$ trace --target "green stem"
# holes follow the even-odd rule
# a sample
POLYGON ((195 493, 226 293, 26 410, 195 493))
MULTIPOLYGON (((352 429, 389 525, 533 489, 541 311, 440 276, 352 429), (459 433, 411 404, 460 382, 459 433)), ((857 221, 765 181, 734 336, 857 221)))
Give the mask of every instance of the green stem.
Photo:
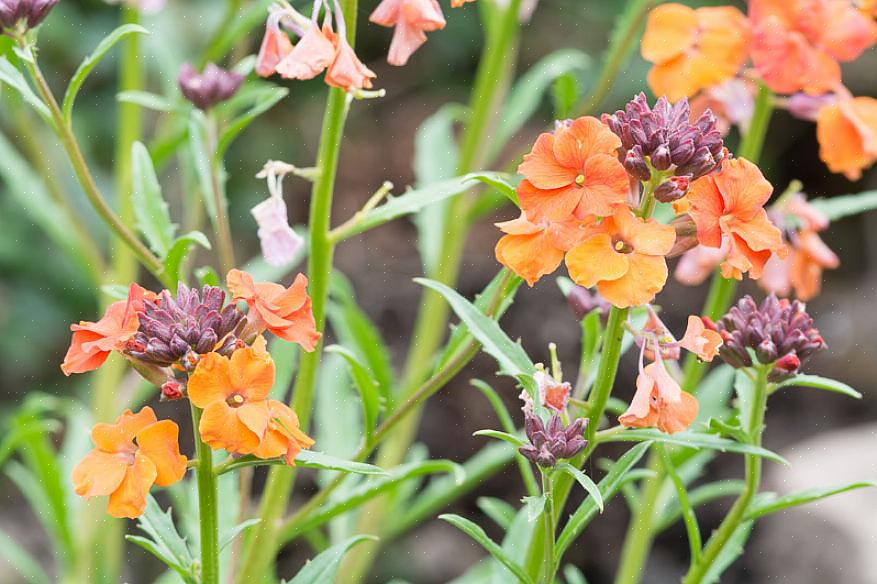
MULTIPOLYGON (((704 580, 715 561, 737 529, 744 521, 748 508, 759 491, 762 469, 762 457, 748 453, 745 457, 745 484, 742 492, 718 528, 709 539, 701 557, 692 567, 682 580, 682 584, 699 584, 704 580)), ((769 390, 768 377, 770 366, 759 366, 757 370, 757 376, 754 384, 753 398, 749 415, 748 432, 749 444, 761 447, 765 415, 769 390)))
POLYGON ((199 427, 202 411, 192 404, 191 408, 198 466, 196 470, 198 491, 200 538, 201 551, 200 580, 201 584, 219 584, 220 579, 219 568, 219 544, 218 511, 216 477, 213 470, 212 455, 211 448, 200 439, 199 427))
POLYGON ((680 504, 689 542, 690 552, 690 566, 696 565, 700 557, 702 542, 699 526, 695 515, 693 509, 690 504, 686 487, 677 472, 671 456, 663 444, 658 443, 654 446, 662 461, 664 472, 669 476, 675 488, 680 504))
MULTIPOLYGON (((210 172, 211 187, 216 216, 214 221, 215 233, 218 243, 219 259, 224 274, 235 267, 234 249, 228 211, 228 202, 224 192, 224 182, 222 178, 222 160, 216 154, 212 156, 210 172)), ((215 116, 211 113, 207 119, 209 151, 215 153, 217 145, 219 128, 215 116)))
MULTIPOLYGON (((49 86, 35 61, 23 60, 40 95, 49 109, 58 136, 61 141, 75 174, 89 201, 106 224, 134 253, 144 266, 165 284, 167 279, 161 262, 128 228, 109 205, 97 185, 70 125, 64 116, 49 86)), ((20 45, 23 50, 30 50, 25 42, 21 40, 20 45)))
MULTIPOLYGON (((319 145, 317 164, 321 172, 313 185, 309 218, 309 260, 310 292, 314 317, 318 331, 323 329, 335 245, 331 241, 331 212, 338 161, 348 109, 347 93, 341 89, 331 88, 328 95, 319 145)), ((259 581, 268 572, 278 547, 276 538, 279 520, 286 510, 295 479, 294 469, 286 467, 273 467, 270 472, 263 494, 259 515, 261 522, 252 529, 246 545, 240 571, 236 580, 239 584, 259 581)), ((307 428, 311 417, 313 400, 322 349, 322 341, 312 353, 302 352, 292 398, 292 407, 297 413, 302 428, 307 428)), ((342 0, 342 10, 347 23, 348 41, 354 46, 358 0, 342 0)))
POLYGON ((556 528, 554 502, 554 493, 552 489, 551 473, 544 470, 541 471, 542 485, 542 494, 546 498, 543 516, 544 546, 542 560, 542 577, 540 581, 544 584, 553 584, 556 570, 556 565, 554 560, 555 554, 555 544, 556 528))

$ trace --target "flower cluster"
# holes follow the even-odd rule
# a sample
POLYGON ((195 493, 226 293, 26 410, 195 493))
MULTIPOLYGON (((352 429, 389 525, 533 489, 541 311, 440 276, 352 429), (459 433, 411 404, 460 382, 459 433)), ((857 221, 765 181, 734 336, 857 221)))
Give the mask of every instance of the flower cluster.
MULTIPOLYGON (((132 283, 127 298, 110 305, 101 321, 72 324, 73 338, 61 369, 68 375, 98 369, 113 351, 127 358, 138 372, 161 389, 162 399, 188 399, 202 412, 198 429, 202 441, 215 450, 224 449, 235 455, 247 454, 266 459, 281 457, 291 466, 300 449, 309 447, 314 443, 300 428, 297 416, 286 404, 268 398, 274 382, 274 364, 262 335, 266 330, 311 352, 321 337, 316 330, 304 275, 299 275, 289 289, 275 283, 255 282, 248 273, 233 269, 226 281, 234 302, 226 304, 226 293, 218 287, 205 285, 200 291, 180 284, 175 296, 165 289, 158 295, 132 283), (245 316, 235 302, 244 301, 250 306, 245 316)), ((91 434, 96 447, 74 470, 73 479, 77 493, 83 496, 110 496, 108 511, 115 516, 136 517, 144 511, 147 491, 154 484, 164 487, 183 478, 187 461, 179 452, 177 425, 170 420, 159 420, 148 406, 135 415, 126 410, 114 425, 98 424, 91 434)))
POLYGON ((772 366, 769 376, 770 381, 780 381, 796 375, 800 368, 813 354, 826 348, 826 344, 806 310, 805 305, 797 300, 779 299, 771 294, 759 305, 747 294, 714 326, 724 341, 718 353, 725 362, 736 368, 752 367, 756 361, 761 364, 772 366))
POLYGON ((530 443, 519 448, 519 452, 530 461, 542 467, 554 467, 559 460, 572 458, 585 449, 587 442, 582 435, 587 424, 587 420, 580 418, 571 423, 565 429, 559 414, 554 413, 547 424, 543 423, 542 419, 533 413, 525 413, 525 432, 530 443))

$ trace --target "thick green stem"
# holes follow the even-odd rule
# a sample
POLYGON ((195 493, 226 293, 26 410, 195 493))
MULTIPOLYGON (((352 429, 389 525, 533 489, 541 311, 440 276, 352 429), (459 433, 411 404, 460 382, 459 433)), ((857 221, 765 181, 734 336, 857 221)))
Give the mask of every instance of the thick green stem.
POLYGON ((201 440, 199 430, 201 410, 192 405, 193 434, 194 433, 198 463, 196 471, 198 492, 200 539, 201 551, 200 580, 201 584, 219 584, 220 580, 219 567, 219 543, 218 510, 216 476, 213 471, 212 452, 210 447, 201 440))
POLYGON ((542 470, 541 476, 542 480, 542 493, 546 500, 543 515, 544 544, 542 560, 542 576, 539 581, 543 584, 553 584, 556 570, 556 565, 554 560, 555 554, 555 545, 556 527, 554 503, 554 493, 552 489, 551 473, 542 470))
MULTIPOLYGON (((745 484, 742 492, 718 528, 710 538, 698 562, 696 562, 682 580, 682 584, 699 584, 704 580, 715 561, 737 529, 744 521, 748 508, 759 491, 762 469, 762 457, 748 453, 745 457, 745 484)), ((753 389, 753 398, 749 415, 748 432, 749 444, 761 447, 769 386, 767 378, 770 371, 770 366, 759 366, 753 389)))
MULTIPOLYGON (((329 91, 320 140, 317 161, 320 173, 312 189, 309 223, 309 262, 310 292, 314 317, 318 331, 323 328, 335 245, 331 241, 331 212, 338 161, 349 104, 346 92, 335 87, 329 91)), ((295 479, 294 469, 286 467, 272 467, 263 493, 259 516, 261 520, 252 530, 245 549, 240 571, 235 582, 241 584, 260 581, 268 571, 279 548, 277 541, 278 522, 286 510, 295 479)), ((322 347, 321 342, 313 352, 302 352, 292 398, 292 407, 298 415, 302 428, 307 428, 310 420, 322 347)), ((346 21, 349 43, 354 44, 358 0, 342 0, 341 4, 346 21)))

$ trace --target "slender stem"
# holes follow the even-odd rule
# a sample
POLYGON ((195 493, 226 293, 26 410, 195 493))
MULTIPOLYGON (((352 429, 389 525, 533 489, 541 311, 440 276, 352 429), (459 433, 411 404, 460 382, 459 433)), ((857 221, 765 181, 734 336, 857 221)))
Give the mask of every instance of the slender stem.
MULTIPOLYGON (((743 490, 718 528, 709 539, 701 557, 691 568, 682 581, 683 584, 698 584, 704 580, 715 561, 737 529, 744 521, 748 508, 759 490, 762 470, 762 458, 754 454, 746 454, 745 459, 745 482, 743 490)), ((748 431, 749 445, 761 446, 769 386, 767 378, 770 371, 770 366, 759 366, 757 370, 757 375, 753 390, 753 398, 749 415, 748 431)))
POLYGON ((198 464, 196 472, 198 492, 201 557, 201 584, 219 584, 220 579, 219 568, 219 538, 216 476, 213 471, 212 454, 211 448, 200 439, 199 427, 202 411, 192 404, 191 408, 198 464))
MULTIPOLYGON (((320 172, 312 188, 309 222, 310 253, 308 265, 313 314, 318 330, 323 329, 334 251, 334 245, 330 237, 332 203, 339 156, 348 109, 347 95, 342 89, 330 88, 328 96, 319 145, 317 162, 320 172)), ((295 479, 294 468, 274 467, 270 472, 263 494, 259 515, 261 522, 252 529, 236 581, 240 584, 258 581, 267 573, 278 548, 276 537, 278 522, 286 510, 295 479)), ((307 428, 311 417, 313 400, 322 349, 322 341, 312 353, 302 352, 292 398, 292 406, 298 415, 302 429, 307 428)), ((354 46, 358 0, 342 0, 341 4, 347 26, 348 42, 354 46)))
POLYGON ((759 87, 754 106, 753 115, 748 130, 742 139, 736 155, 756 163, 760 159, 774 107, 774 96, 771 91, 763 82, 759 82, 759 87))
POLYGON ((554 581, 556 566, 554 559, 555 555, 555 544, 556 528, 554 504, 554 493, 552 489, 551 473, 541 468, 542 492, 546 499, 543 515, 544 547, 542 559, 543 569, 541 582, 544 584, 552 584, 554 581))
MULTIPOLYGON (((234 248, 229 219, 227 198, 224 194, 224 182, 222 178, 222 161, 214 154, 211 163, 210 173, 213 201, 216 213, 214 220, 215 232, 218 242, 220 264, 224 274, 235 267, 234 248)), ((216 149, 219 129, 215 116, 211 114, 207 120, 209 151, 215 153, 216 149)))
MULTIPOLYGON (((167 279, 163 273, 163 265, 127 227, 111 208, 99 189, 82 153, 81 149, 69 123, 65 119, 55 98, 34 58, 33 62, 23 60, 38 91, 49 109, 58 135, 67 154, 76 176, 88 199, 99 215, 115 234, 128 245, 143 265, 165 284, 167 279)), ((23 50, 30 50, 22 40, 20 45, 23 50)))
POLYGON ((662 443, 657 443, 655 447, 662 460, 664 471, 671 479, 674 485, 682 510, 682 514, 688 537, 690 550, 690 566, 694 566, 700 558, 702 542, 699 526, 696 517, 688 499, 688 494, 685 485, 676 471, 673 461, 669 453, 662 443))

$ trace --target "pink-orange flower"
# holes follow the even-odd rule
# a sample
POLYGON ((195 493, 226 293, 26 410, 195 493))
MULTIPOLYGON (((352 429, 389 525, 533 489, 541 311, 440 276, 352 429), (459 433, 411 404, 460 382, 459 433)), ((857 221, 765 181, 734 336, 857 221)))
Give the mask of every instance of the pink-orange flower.
POLYGON ((698 409, 698 402, 692 395, 682 391, 679 385, 669 374, 661 360, 641 368, 636 384, 636 392, 627 411, 619 417, 619 423, 627 427, 641 428, 646 427, 657 427, 660 431, 670 434, 685 430, 692 424, 697 415, 698 409))
POLYGON ((710 362, 716 355, 723 342, 720 334, 716 331, 706 327, 702 318, 691 314, 688 318, 688 325, 685 334, 680 342, 680 346, 697 355, 699 359, 706 362, 710 362))
POLYGON ((401 66, 406 64, 411 55, 423 44, 428 40, 425 33, 443 29, 446 23, 440 6, 436 0, 383 0, 371 14, 370 21, 382 26, 395 28, 388 55, 388 62, 393 65, 401 66))
POLYGON ((501 238, 496 245, 495 252, 498 261, 521 277, 532 287, 543 276, 555 271, 563 259, 564 254, 580 241, 587 233, 586 223, 572 218, 565 221, 549 221, 545 220, 535 223, 528 220, 526 214, 522 212, 519 218, 496 224, 506 235, 501 238))
POLYGON ((677 264, 674 274, 675 279, 680 283, 691 286, 695 286, 704 282, 725 259, 727 255, 727 244, 719 248, 714 248, 702 245, 698 245, 684 253, 677 264))
POLYGON ((334 59, 327 69, 324 79, 328 85, 346 90, 355 89, 368 89, 372 87, 371 79, 376 77, 376 74, 363 64, 357 56, 342 31, 338 34, 334 34, 330 37, 335 47, 334 59))
POLYGON ((857 180, 861 178, 862 170, 872 165, 877 159, 877 99, 869 97, 856 97, 839 100, 822 108, 819 112, 817 120, 817 136, 820 146, 820 156, 832 172, 842 173, 850 180, 857 180))
POLYGON ((629 189, 630 179, 617 157, 617 150, 621 144, 620 139, 595 117, 582 117, 571 122, 559 124, 555 133, 544 133, 539 136, 531 153, 527 154, 517 171, 528 179, 520 183, 518 194, 522 208, 532 220, 564 221, 572 216, 581 219, 589 215, 610 215, 618 205, 625 203, 629 189))
POLYGON ((697 226, 700 244, 719 249, 726 242, 728 254, 721 267, 725 277, 740 279, 747 271, 752 279, 760 278, 763 267, 773 252, 784 258, 787 251, 783 243, 780 230, 771 223, 763 207, 770 197, 773 188, 755 165, 744 159, 735 159, 726 162, 720 172, 701 178, 691 185, 687 198, 690 205, 689 213, 697 226))
POLYGON ((827 93, 841 83, 841 73, 839 63, 855 60, 862 52, 877 41, 877 24, 848 0, 749 0, 749 14, 753 29, 752 60, 760 77, 775 92, 786 94, 802 91, 812 94, 827 93))
POLYGON ((462 6, 467 3, 476 1, 474 0, 451 0, 451 5, 453 8, 457 8, 462 6))
POLYGON ((61 367, 64 374, 68 376, 74 373, 81 373, 95 370, 104 363, 112 351, 122 349, 127 341, 136 333, 139 325, 138 314, 144 310, 144 301, 155 299, 155 295, 136 284, 131 283, 127 300, 118 301, 109 305, 103 317, 97 322, 82 321, 78 324, 73 324, 70 328, 73 333, 71 343, 61 367))
POLYGON ((173 421, 167 420, 158 421, 152 409, 145 407, 135 415, 128 409, 112 424, 103 423, 95 425, 92 431, 92 440, 96 447, 73 469, 72 478, 76 494, 84 497, 109 496, 107 511, 111 516, 133 518, 140 516, 145 509, 147 493, 152 485, 168 486, 180 480, 185 475, 187 458, 180 454, 178 440, 179 428, 173 421))
POLYGON ((749 40, 748 23, 744 15, 735 8, 728 6, 693 9, 678 3, 666 3, 651 11, 641 45, 642 57, 654 64, 648 75, 649 86, 658 97, 664 95, 673 102, 691 96, 701 90, 724 82, 735 76, 746 59, 749 40))
POLYGON ((637 218, 626 208, 605 219, 594 229, 594 233, 568 252, 566 256, 566 262, 571 278, 578 284, 585 287, 597 286, 600 295, 615 306, 621 308, 649 303, 664 286, 667 276, 667 267, 665 257, 672 247, 675 240, 675 229, 671 226, 659 224, 652 219, 644 220, 637 218))
POLYGON ((293 410, 285 404, 276 400, 268 400, 269 421, 265 435, 262 441, 252 453, 259 458, 268 459, 283 456, 285 461, 289 465, 294 466, 294 460, 301 450, 309 448, 314 444, 314 440, 305 434, 300 428, 299 419, 293 410))
POLYGON ((286 33, 280 30, 279 23, 282 13, 277 11, 267 18, 265 32, 256 61, 255 70, 260 77, 269 77, 273 75, 279 63, 285 59, 293 50, 293 45, 286 33))
POLYGON ((335 57, 336 49, 332 39, 334 35, 330 27, 324 26, 322 30, 316 23, 311 23, 300 40, 295 46, 276 66, 276 70, 283 78, 305 80, 314 78, 331 65, 335 57))
POLYGON ((266 329, 275 335, 288 341, 298 343, 307 351, 313 351, 321 337, 315 326, 315 322, 311 306, 311 300, 307 292, 307 278, 302 274, 297 275, 292 285, 288 289, 279 284, 266 282, 255 283, 251 275, 246 272, 234 269, 227 274, 228 287, 235 301, 244 300, 250 308, 249 318, 260 332, 266 329))

